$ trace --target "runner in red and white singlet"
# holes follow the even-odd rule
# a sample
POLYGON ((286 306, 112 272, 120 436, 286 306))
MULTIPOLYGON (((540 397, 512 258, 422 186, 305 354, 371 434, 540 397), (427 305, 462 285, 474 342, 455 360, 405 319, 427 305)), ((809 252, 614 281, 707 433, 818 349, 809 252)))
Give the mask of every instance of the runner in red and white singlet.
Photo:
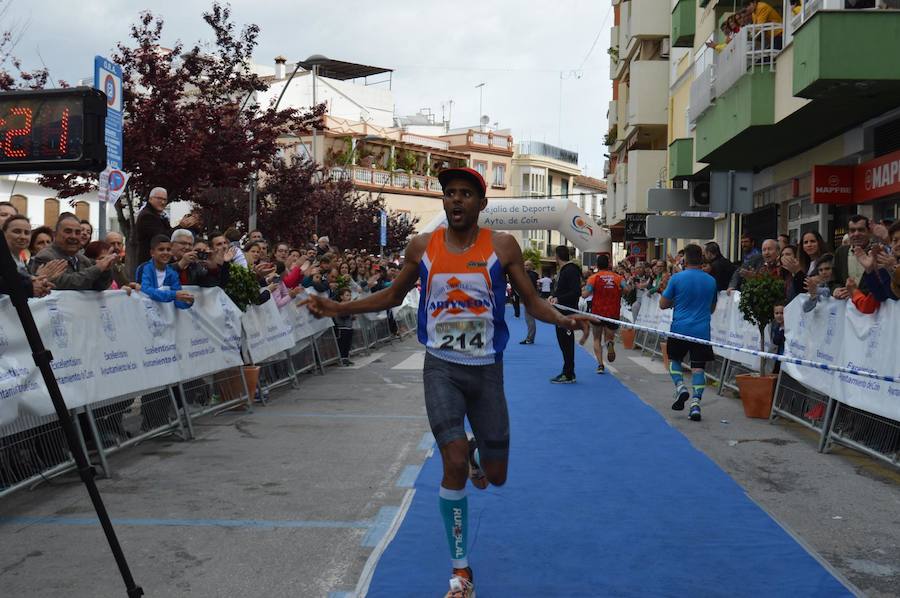
MULTIPOLYGON (((591 312, 597 315, 618 320, 620 316, 622 292, 625 286, 624 278, 609 269, 609 257, 605 255, 600 255, 597 262, 598 272, 589 278, 582 295, 586 297, 592 295, 591 312)), ((615 333, 620 325, 603 321, 591 321, 594 353, 598 361, 597 374, 605 374, 605 368, 603 356, 603 342, 605 336, 607 351, 607 358, 610 363, 616 359, 615 348, 615 333)))

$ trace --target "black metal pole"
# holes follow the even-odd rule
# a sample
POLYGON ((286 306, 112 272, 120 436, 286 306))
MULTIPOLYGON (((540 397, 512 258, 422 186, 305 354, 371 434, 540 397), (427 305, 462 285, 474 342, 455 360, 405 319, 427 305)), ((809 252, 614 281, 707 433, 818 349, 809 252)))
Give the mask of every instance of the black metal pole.
POLYGON ((94 479, 95 472, 81 448, 72 419, 65 403, 51 367, 52 355, 44 346, 39 332, 27 303, 27 299, 19 283, 19 275, 6 241, 0 238, 0 275, 6 283, 7 290, 17 313, 30 346, 35 363, 40 370, 71 452, 75 461, 78 473, 87 490, 125 584, 129 598, 138 598, 144 594, 143 589, 135 583, 94 479))

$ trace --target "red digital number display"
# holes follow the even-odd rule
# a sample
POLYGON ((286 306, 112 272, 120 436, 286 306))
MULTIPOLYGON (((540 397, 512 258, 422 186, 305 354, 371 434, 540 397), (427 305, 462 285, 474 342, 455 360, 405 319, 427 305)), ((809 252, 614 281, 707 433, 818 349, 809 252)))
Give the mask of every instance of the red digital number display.
POLYGON ((101 91, 85 87, 45 90, 19 90, 0 93, 0 173, 100 172, 106 167, 105 122, 107 111, 107 98, 101 91))
POLYGON ((0 96, 0 160, 64 160, 80 158, 83 122, 81 106, 79 102, 66 98, 40 98, 5 101, 0 96))

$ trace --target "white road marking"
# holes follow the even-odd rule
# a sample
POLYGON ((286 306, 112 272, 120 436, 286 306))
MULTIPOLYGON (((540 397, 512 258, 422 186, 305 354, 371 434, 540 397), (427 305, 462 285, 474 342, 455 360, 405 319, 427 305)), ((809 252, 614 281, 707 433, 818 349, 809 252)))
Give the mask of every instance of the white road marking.
POLYGON ((423 351, 418 351, 409 356, 409 357, 391 368, 394 370, 422 370, 424 366, 425 352, 423 351))

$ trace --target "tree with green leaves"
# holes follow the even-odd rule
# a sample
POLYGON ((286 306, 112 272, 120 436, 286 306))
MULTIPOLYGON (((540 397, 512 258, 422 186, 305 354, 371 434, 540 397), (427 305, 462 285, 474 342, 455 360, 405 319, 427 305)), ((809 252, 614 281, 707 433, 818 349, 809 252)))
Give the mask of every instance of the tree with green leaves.
MULTIPOLYGON (((774 319, 774 307, 776 303, 785 299, 785 288, 783 280, 768 274, 761 274, 754 276, 748 277, 743 281, 740 291, 739 309, 745 320, 759 329, 759 351, 765 351, 765 329, 774 319)), ((765 360, 760 358, 759 374, 765 374, 765 360)))

